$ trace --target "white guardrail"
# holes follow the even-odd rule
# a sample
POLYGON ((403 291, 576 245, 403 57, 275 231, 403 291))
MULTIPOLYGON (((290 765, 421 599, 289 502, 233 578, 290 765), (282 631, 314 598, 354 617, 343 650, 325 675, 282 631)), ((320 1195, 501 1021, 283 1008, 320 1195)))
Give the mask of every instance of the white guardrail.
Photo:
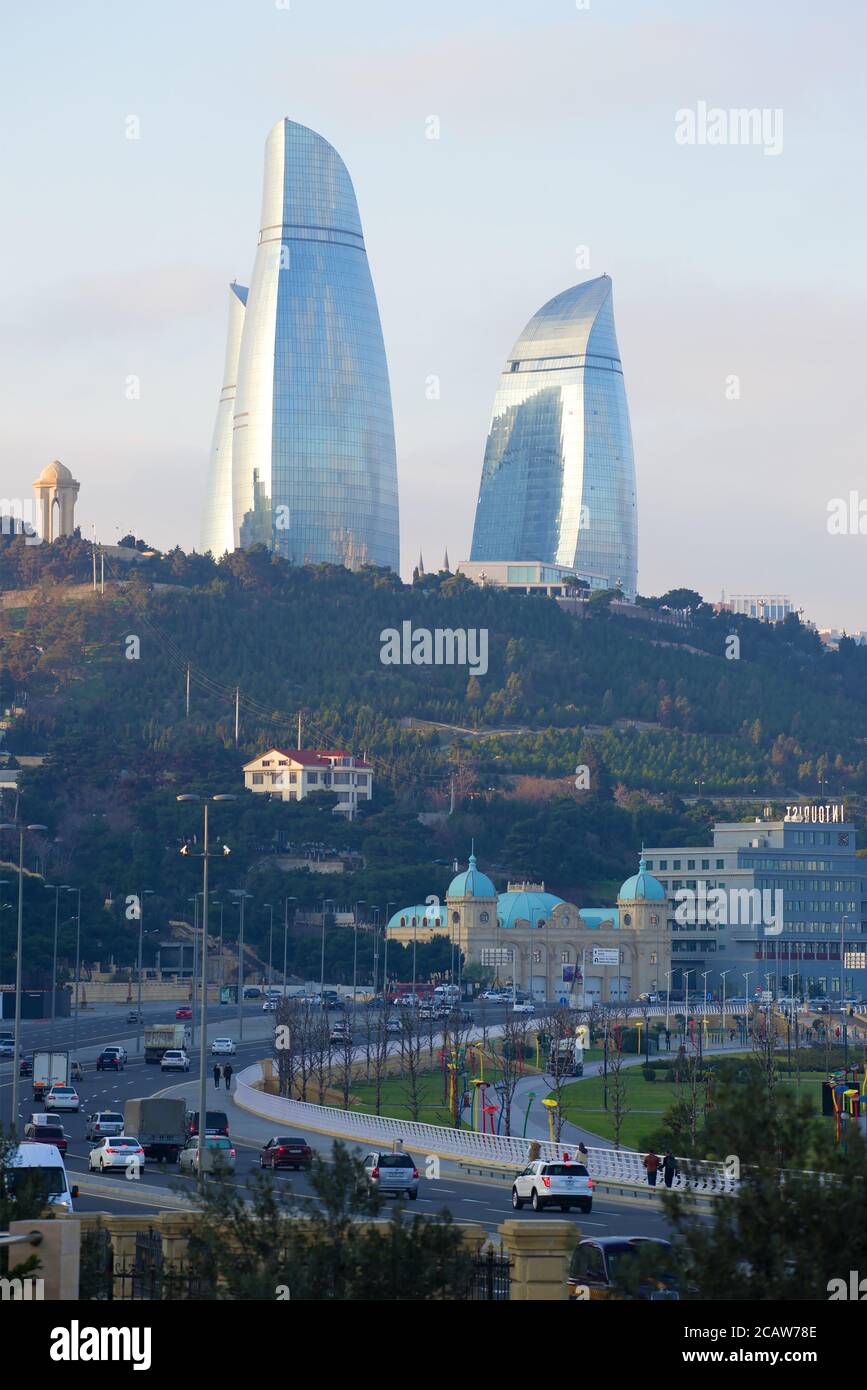
MULTIPOLYGON (((235 1104, 252 1114, 275 1121, 282 1130, 300 1127, 354 1141, 391 1143, 400 1139, 406 1148, 448 1158, 510 1164, 519 1169, 529 1161, 530 1138, 484 1135, 476 1131, 433 1125, 329 1107, 268 1094, 253 1084, 262 1080, 261 1066, 257 1063, 236 1074, 235 1104)), ((643 1164, 644 1154, 635 1151, 592 1147, 584 1160, 592 1177, 604 1181, 647 1185, 647 1176, 643 1164)), ((735 1192, 737 1185, 721 1164, 677 1159, 679 1171, 673 1185, 682 1190, 719 1194, 735 1192)), ((576 1146, 539 1140, 539 1158, 551 1159, 576 1156, 576 1146)), ((661 1171, 657 1182, 662 1186, 661 1171)))

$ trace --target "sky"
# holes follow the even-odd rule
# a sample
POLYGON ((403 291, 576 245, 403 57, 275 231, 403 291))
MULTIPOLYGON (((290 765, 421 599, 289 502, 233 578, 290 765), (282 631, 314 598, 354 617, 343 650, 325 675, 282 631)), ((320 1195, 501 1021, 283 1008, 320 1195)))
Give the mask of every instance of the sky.
POLYGON ((29 500, 33 478, 57 456, 82 483, 76 520, 108 543, 131 531, 161 548, 196 545, 225 344, 228 282, 248 283, 257 241, 265 135, 283 115, 322 133, 340 151, 354 182, 381 315, 393 391, 401 509, 402 572, 407 578, 421 550, 428 569, 468 557, 486 435, 500 370, 523 325, 553 294, 605 271, 610 275, 634 441, 638 486, 640 592, 687 584, 714 601, 723 593, 784 592, 819 626, 867 629, 864 566, 867 535, 828 532, 832 500, 867 497, 863 379, 865 303, 865 12, 850 0, 672 0, 440 0, 432 6, 377 0, 150 0, 149 5, 81 0, 73 6, 6 7, 0 92, 4 273, 0 290, 0 494, 29 500), (703 109, 765 111, 765 136, 750 143, 682 140, 703 109))

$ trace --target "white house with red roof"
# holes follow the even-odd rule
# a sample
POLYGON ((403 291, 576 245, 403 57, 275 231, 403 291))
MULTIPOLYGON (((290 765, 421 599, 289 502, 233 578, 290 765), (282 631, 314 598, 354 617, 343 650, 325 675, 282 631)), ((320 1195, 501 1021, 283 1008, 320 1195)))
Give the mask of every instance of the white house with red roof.
POLYGON ((245 788, 256 794, 267 794, 285 801, 301 800, 312 791, 326 790, 335 792, 339 798, 335 811, 352 819, 359 802, 372 800, 372 765, 344 750, 281 749, 273 747, 244 765, 245 788))

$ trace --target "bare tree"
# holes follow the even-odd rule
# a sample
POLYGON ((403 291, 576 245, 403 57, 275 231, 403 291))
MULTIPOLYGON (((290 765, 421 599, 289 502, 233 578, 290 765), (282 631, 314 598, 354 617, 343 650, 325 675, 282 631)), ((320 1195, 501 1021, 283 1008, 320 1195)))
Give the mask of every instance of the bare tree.
POLYGON ((323 1008, 318 1015, 313 1017, 309 1029, 309 1037, 311 1068, 315 1078, 319 1106, 325 1104, 326 1094, 331 1078, 331 1061, 329 1040, 330 1032, 327 1013, 323 1008))
POLYGON ((613 1140, 614 1148, 619 1150, 624 1120, 628 1112, 626 1084, 627 1080, 624 1067, 625 1055, 623 1044, 623 1032, 628 1020, 627 1010, 614 1006, 608 1010, 607 1026, 605 1040, 607 1055, 607 1067, 609 1108, 612 1118, 613 1140))
POLYGON ((512 1104, 519 1079, 523 1073, 523 1059, 529 1032, 529 1025, 526 1015, 508 1015, 504 1024, 501 1041, 500 1065, 501 1079, 498 1086, 503 1101, 503 1133, 511 1136, 511 1122, 512 1104))
POLYGON ((401 1054, 404 1085, 403 1089, 406 1096, 411 1119, 418 1121, 421 1105, 420 1089, 421 1073, 421 1037, 417 1012, 417 1007, 401 1009, 401 1054))

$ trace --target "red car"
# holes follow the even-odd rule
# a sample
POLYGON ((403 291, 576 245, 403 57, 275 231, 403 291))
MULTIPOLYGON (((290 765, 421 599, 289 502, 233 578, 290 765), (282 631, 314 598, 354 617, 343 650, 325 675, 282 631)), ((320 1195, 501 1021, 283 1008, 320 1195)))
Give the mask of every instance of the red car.
POLYGON ((186 1020, 192 1020, 192 1008, 189 1006, 182 1006, 176 1009, 175 1017, 177 1021, 186 1020))
POLYGON ((273 1168, 290 1167, 296 1169, 309 1168, 314 1153, 306 1142, 296 1137, 286 1136, 275 1136, 268 1140, 260 1152, 259 1165, 263 1169, 268 1166, 273 1168))
POLYGON ((32 1142, 52 1144, 58 1149, 61 1155, 65 1156, 67 1149, 67 1139, 61 1125, 37 1125, 29 1122, 25 1127, 24 1134, 25 1140, 32 1142))

